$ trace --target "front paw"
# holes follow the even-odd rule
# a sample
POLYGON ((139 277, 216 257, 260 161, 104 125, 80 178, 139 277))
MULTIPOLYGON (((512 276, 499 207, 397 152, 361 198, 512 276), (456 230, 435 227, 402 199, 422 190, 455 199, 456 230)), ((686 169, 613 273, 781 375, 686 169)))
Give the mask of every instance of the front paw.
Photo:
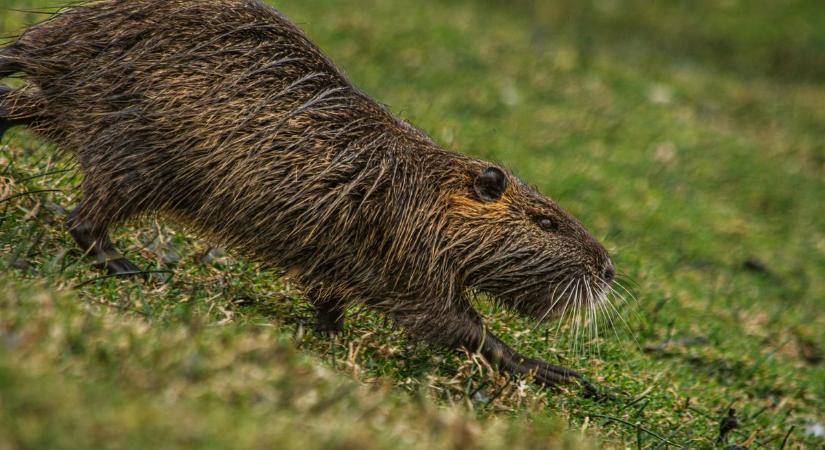
POLYGON ((339 313, 332 314, 319 312, 317 315, 316 332, 323 335, 336 335, 343 332, 344 325, 344 321, 339 313))
POLYGON ((141 273, 141 269, 133 263, 127 259, 123 257, 119 257, 119 258, 108 260, 104 264, 109 274, 120 274, 124 275, 131 274, 137 274, 141 273))
POLYGON ((582 395, 586 398, 597 399, 604 399, 612 397, 606 390, 597 386, 588 380, 581 374, 573 370, 558 366, 553 365, 540 360, 533 359, 524 364, 525 367, 533 377, 533 379, 537 384, 549 387, 563 384, 578 383, 583 389, 582 395))

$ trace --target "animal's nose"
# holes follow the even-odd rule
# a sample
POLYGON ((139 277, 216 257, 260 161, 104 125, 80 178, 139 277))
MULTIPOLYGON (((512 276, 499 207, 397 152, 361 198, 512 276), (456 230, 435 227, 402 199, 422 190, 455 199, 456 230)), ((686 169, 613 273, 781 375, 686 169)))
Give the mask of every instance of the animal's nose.
POLYGON ((604 265, 603 272, 602 276, 605 282, 610 283, 613 279, 615 275, 615 268, 611 260, 608 258, 604 265))

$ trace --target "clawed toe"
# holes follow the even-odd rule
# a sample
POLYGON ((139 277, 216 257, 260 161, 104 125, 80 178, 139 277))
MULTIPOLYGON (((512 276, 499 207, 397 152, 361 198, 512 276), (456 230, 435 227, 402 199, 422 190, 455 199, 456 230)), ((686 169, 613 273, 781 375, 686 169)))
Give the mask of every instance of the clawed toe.
POLYGON ((343 330, 343 320, 335 320, 338 318, 333 318, 324 316, 319 314, 317 323, 316 324, 316 330, 319 334, 326 335, 335 335, 340 334, 343 330))
POLYGON ((533 372, 534 379, 536 383, 549 387, 573 382, 579 384, 583 389, 584 398, 599 399, 611 398, 610 394, 589 381, 579 373, 573 370, 552 365, 539 360, 534 360, 530 362, 535 365, 533 372))
POLYGON ((334 335, 339 334, 343 331, 345 307, 343 303, 336 299, 319 299, 314 292, 310 291, 307 295, 312 301, 315 307, 317 320, 316 325, 316 331, 321 334, 326 335, 334 335))

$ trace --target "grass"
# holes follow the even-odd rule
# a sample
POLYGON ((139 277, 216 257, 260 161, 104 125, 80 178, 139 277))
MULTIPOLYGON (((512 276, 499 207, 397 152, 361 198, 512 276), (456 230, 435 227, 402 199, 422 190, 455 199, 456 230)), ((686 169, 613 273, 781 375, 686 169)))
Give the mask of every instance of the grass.
MULTIPOLYGON (((362 88, 429 133, 447 148, 502 162, 574 213, 608 246, 638 299, 621 310, 626 323, 603 323, 598 336, 577 334, 566 321, 532 332, 532 323, 482 304, 491 327, 520 350, 581 370, 615 392, 616 399, 601 402, 582 398, 574 388, 543 392, 521 380, 507 381, 470 356, 418 345, 371 313, 352 312, 345 333, 335 340, 313 335, 310 308, 294 287, 238 257, 206 257, 210 247, 169 223, 132 224, 116 232, 118 245, 146 270, 164 271, 145 281, 104 278, 84 262, 63 230, 61 209, 76 202, 78 177, 48 144, 19 129, 11 133, 0 148, 0 187, 3 196, 50 189, 62 190, 21 196, 0 204, 0 286, 0 449, 33 448, 258 447, 277 443, 284 448, 578 448, 592 445, 611 448, 722 448, 734 443, 751 448, 823 448, 825 440, 812 431, 825 423, 825 217, 825 25, 825 12, 815 1, 769 2, 704 1, 626 2, 424 0, 410 5, 377 0, 329 2, 284 0, 278 6, 305 29, 362 88), (740 423, 724 444, 717 442, 719 421, 733 405, 740 423)), ((1 10, 0 31, 10 33, 39 18, 31 13, 1 10)), ((35 8, 50 4, 39 0, 11 0, 4 5, 35 8)))

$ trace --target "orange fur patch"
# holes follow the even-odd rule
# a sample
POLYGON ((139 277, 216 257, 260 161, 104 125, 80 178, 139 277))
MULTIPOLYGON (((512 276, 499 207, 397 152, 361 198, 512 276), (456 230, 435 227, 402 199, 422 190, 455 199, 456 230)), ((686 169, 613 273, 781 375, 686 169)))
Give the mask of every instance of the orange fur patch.
POLYGON ((484 202, 470 195, 458 194, 454 194, 448 197, 448 204, 452 207, 449 209, 459 216, 471 218, 486 217, 493 219, 501 218, 510 213, 513 201, 509 187, 497 202, 484 202))

